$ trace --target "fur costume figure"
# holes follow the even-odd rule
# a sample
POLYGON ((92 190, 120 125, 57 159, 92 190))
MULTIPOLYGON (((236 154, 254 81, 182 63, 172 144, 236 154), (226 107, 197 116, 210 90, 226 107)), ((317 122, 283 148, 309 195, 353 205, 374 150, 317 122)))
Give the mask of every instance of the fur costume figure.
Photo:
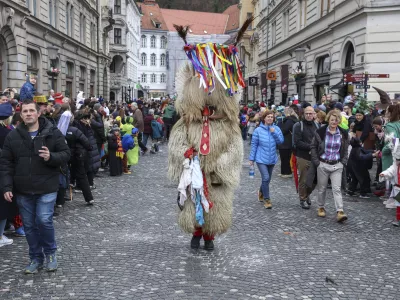
MULTIPOLYGON (((178 204, 182 205, 178 220, 178 224, 185 232, 193 234, 191 247, 197 249, 200 245, 200 238, 204 237, 206 250, 214 250, 213 240, 215 235, 225 233, 231 226, 232 222, 233 200, 234 190, 239 184, 243 158, 243 143, 238 119, 239 111, 239 95, 235 83, 232 69, 224 69, 224 63, 219 62, 220 56, 212 61, 210 47, 219 53, 233 49, 233 54, 236 49, 233 45, 228 46, 208 44, 198 45, 188 45, 185 38, 188 27, 175 26, 185 42, 185 50, 192 63, 186 62, 177 74, 176 83, 178 97, 175 104, 177 112, 181 117, 173 127, 169 141, 168 175, 175 183, 180 181, 178 204), (203 69, 196 67, 196 58, 192 61, 190 55, 197 55, 193 52, 203 47, 205 52, 201 54, 203 63, 210 65, 207 76, 199 73, 203 69), (187 155, 191 148, 194 154, 187 155), (196 164, 200 166, 201 172, 199 173, 196 164), (203 186, 199 183, 203 177, 203 186), (199 215, 202 210, 203 220, 199 215), (208 61, 204 58, 208 55, 208 61)), ((234 71, 238 70, 239 83, 242 87, 240 66, 236 65, 234 71)), ((231 62, 236 63, 232 59, 235 55, 231 54, 231 62)))

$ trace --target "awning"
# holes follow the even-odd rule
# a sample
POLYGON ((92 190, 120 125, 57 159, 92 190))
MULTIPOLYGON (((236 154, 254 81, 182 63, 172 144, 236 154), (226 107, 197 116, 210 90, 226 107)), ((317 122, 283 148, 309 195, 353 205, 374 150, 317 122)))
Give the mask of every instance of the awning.
POLYGON ((341 80, 339 82, 329 88, 330 89, 340 89, 344 87, 345 85, 344 86, 344 82, 345 81, 341 80))

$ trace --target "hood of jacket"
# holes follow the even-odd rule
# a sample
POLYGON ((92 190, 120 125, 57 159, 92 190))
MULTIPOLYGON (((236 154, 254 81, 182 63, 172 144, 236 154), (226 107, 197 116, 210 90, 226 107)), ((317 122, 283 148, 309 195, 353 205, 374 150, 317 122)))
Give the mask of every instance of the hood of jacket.
MULTIPOLYGON (((44 136, 44 137, 53 135, 53 129, 55 128, 51 122, 49 121, 44 117, 40 116, 38 119, 39 124, 38 135, 44 136)), ((22 121, 17 127, 16 129, 21 136, 25 138, 28 138, 28 140, 32 140, 29 134, 28 128, 22 121)))

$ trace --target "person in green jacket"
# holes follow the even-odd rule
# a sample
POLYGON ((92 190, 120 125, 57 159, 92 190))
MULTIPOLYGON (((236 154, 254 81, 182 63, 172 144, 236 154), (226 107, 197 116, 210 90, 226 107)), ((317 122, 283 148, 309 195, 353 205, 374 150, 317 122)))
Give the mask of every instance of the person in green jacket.
MULTIPOLYGON (((391 135, 395 138, 400 138, 400 105, 390 105, 387 110, 386 117, 388 118, 388 122, 385 127, 385 136, 391 135)), ((389 148, 389 143, 385 141, 385 144, 382 150, 382 171, 386 170, 393 164, 393 160, 391 151, 389 148)))
POLYGON ((164 131, 164 136, 168 141, 170 133, 174 124, 174 120, 176 113, 175 107, 174 106, 172 102, 170 101, 168 105, 164 110, 163 115, 163 121, 165 125, 164 127, 165 133, 164 131))

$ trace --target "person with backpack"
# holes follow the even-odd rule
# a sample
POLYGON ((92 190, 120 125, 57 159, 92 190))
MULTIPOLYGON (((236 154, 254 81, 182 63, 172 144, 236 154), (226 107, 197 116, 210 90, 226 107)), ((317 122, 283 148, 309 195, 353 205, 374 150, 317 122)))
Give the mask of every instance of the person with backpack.
POLYGON ((304 209, 310 209, 311 204, 310 196, 316 185, 317 184, 313 183, 311 188, 307 188, 306 184, 308 171, 310 167, 311 163, 311 143, 313 139, 315 131, 319 128, 319 124, 314 121, 315 113, 313 106, 309 106, 304 109, 304 119, 293 126, 293 150, 297 161, 296 165, 299 173, 299 189, 300 206, 304 209))
POLYGON ((157 121, 161 118, 158 116, 154 116, 154 120, 151 121, 152 135, 152 139, 154 142, 153 148, 154 146, 154 151, 159 152, 159 148, 158 144, 161 140, 163 136, 163 128, 161 123, 157 121))

